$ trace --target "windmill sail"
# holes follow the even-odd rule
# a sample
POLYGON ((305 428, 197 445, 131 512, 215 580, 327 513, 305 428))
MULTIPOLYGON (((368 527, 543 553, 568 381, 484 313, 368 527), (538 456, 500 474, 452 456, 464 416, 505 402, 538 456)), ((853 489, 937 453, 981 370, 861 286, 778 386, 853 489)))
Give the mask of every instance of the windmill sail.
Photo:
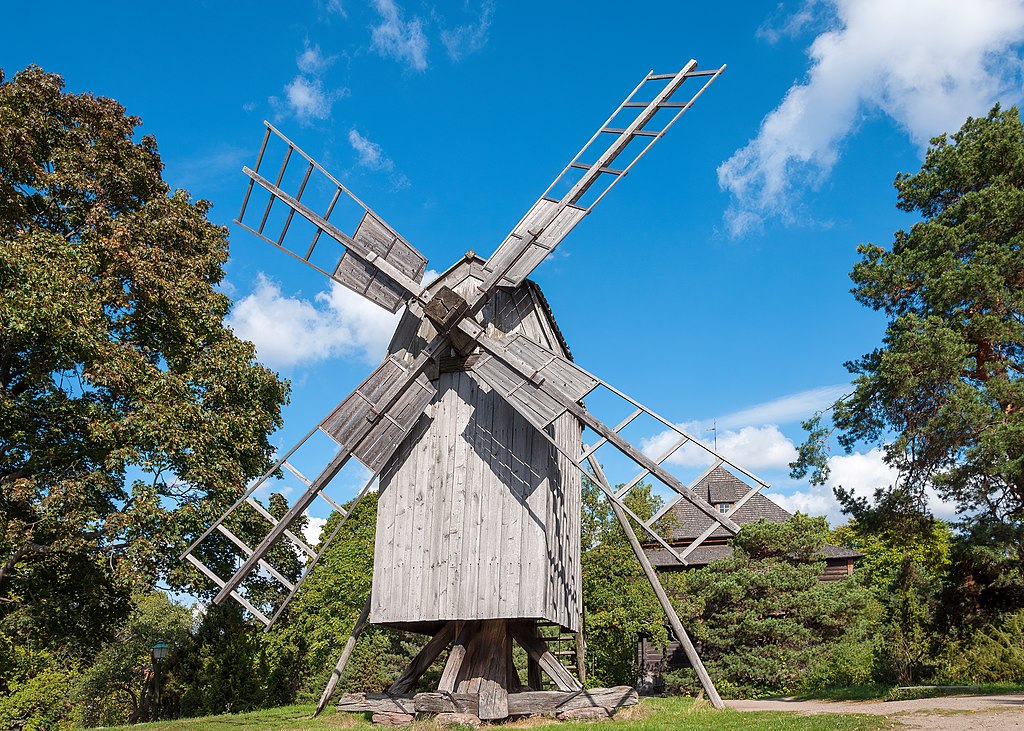
POLYGON ((242 170, 250 179, 236 223, 257 236, 341 284, 394 313, 411 297, 418 295, 427 259, 334 177, 268 122, 264 122, 267 128, 254 169, 246 167, 242 170), (282 163, 273 181, 260 173, 261 166, 265 165, 268 145, 273 139, 286 145, 282 163), (331 218, 338 213, 339 201, 355 208, 361 215, 353 232, 347 235, 331 218), (330 192, 329 199, 321 214, 302 199, 311 191, 325 189, 330 192), (306 163, 300 163, 301 179, 292 193, 282 187, 291 176, 295 154, 306 163), (295 241, 300 235, 293 228, 296 213, 312 226, 312 238, 295 241), (343 248, 340 254, 323 254, 324 235, 343 248), (261 191, 268 197, 265 207, 250 206, 254 191, 261 191), (283 217, 270 215, 283 207, 283 217), (255 221, 245 223, 247 210, 255 221))
MULTIPOLYGON (((547 426, 562 413, 569 412, 600 438, 581 455, 563 454, 567 459, 600 487, 599 479, 583 466, 583 462, 605 445, 610 445, 641 467, 640 473, 616 491, 606 492, 611 500, 628 511, 622 500, 628 491, 648 477, 655 478, 675 492, 671 506, 685 499, 710 519, 712 527, 706 534, 721 526, 734 536, 740 528, 731 518, 738 506, 724 513, 693 491, 703 476, 686 484, 662 466, 666 460, 686 445, 705 453, 712 462, 712 468, 727 464, 757 483, 739 505, 768 483, 728 459, 681 428, 564 358, 523 337, 513 337, 496 340, 480 335, 478 341, 487 353, 474 363, 472 370, 543 434, 547 426), (620 432, 640 414, 647 414, 676 435, 669 448, 653 458, 629 442, 620 432), (577 402, 600 386, 633 405, 637 409, 629 418, 614 428, 604 424, 577 402)), ((685 557, 670 546, 654 531, 654 525, 666 510, 648 521, 629 513, 652 537, 685 565, 685 557)))
POLYGON ((667 131, 725 69, 698 70, 692 60, 676 74, 648 74, 569 163, 488 260, 484 270, 490 275, 481 289, 489 291, 496 286, 518 286, 593 208, 629 171, 633 166, 667 131), (704 82, 686 102, 672 101, 673 96, 690 78, 704 78, 704 82), (649 100, 639 100, 648 93, 654 96, 649 100), (624 157, 626 164, 618 163, 624 157))
POLYGON ((418 358, 409 363, 391 355, 346 398, 259 480, 182 555, 221 589, 214 600, 218 605, 230 597, 238 601, 252 614, 269 626, 295 594, 301 582, 319 559, 325 545, 317 553, 289 529, 319 496, 347 519, 352 507, 346 511, 324 493, 324 489, 354 456, 371 471, 372 477, 357 499, 361 498, 375 478, 419 420, 424 418, 424 410, 436 394, 436 386, 422 374, 432 355, 443 343, 439 340, 429 345, 418 358), (275 518, 252 495, 282 466, 296 475, 305 485, 306 489, 283 516, 275 518), (325 434, 341 448, 317 476, 311 480, 304 477, 288 460, 316 431, 325 434), (289 591, 285 603, 276 608, 272 619, 249 601, 239 587, 252 572, 260 570, 268 574, 289 591), (229 578, 222 578, 201 562, 196 550, 214 532, 227 537, 241 555, 241 565, 229 578), (267 562, 267 556, 282 539, 289 541, 311 558, 299 582, 291 582, 267 562), (228 530, 225 524, 226 519, 240 509, 254 509, 271 524, 258 546, 249 547, 228 530))

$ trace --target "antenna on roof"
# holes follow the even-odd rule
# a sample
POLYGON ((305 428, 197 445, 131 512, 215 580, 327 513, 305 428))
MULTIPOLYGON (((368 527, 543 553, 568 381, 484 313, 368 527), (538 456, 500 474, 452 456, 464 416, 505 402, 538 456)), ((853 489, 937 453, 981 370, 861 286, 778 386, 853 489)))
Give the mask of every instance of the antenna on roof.
POLYGON ((713 440, 714 438, 714 447, 717 452, 717 420, 713 418, 713 425, 710 430, 714 433, 713 440))

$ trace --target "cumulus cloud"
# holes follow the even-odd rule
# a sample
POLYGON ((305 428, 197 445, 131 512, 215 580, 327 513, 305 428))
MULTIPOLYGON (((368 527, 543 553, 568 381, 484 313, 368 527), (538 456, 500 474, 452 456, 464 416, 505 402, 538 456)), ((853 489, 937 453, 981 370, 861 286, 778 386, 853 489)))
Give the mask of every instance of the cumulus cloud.
MULTIPOLYGON (((785 396, 726 414, 713 420, 694 421, 678 425, 684 430, 710 443, 717 437, 718 451, 746 469, 785 469, 798 456, 794 443, 780 431, 778 425, 798 422, 831 405, 850 388, 846 383, 810 389, 785 396), (713 428, 714 436, 709 437, 713 428)), ((668 459, 667 463, 689 466, 704 466, 711 463, 708 453, 699 447, 691 444, 682 447, 668 459)), ((642 450, 653 459, 661 457, 678 439, 678 434, 670 429, 641 441, 642 450)))
MULTIPOLYGON (((716 444, 718 452, 737 464, 751 470, 768 469, 783 469, 797 457, 795 445, 773 424, 759 426, 747 426, 737 429, 718 429, 716 444)), ((715 459, 707 451, 692 443, 688 443, 669 455, 665 464, 693 467, 703 467, 711 464, 715 459)), ((653 459, 661 458, 678 441, 678 434, 669 429, 651 438, 642 440, 641 448, 645 455, 653 459)), ((699 424, 683 424, 682 428, 692 434, 699 428, 699 424)))
POLYGON ((308 364, 339 356, 356 356, 376 363, 383 355, 396 326, 399 315, 394 315, 342 286, 332 283, 327 290, 319 293, 311 300, 285 296, 277 283, 260 273, 251 293, 237 302, 228 321, 237 336, 254 343, 261 361, 270 367, 285 368, 308 364))
MULTIPOLYGON (((805 79, 791 87, 780 104, 764 118, 757 136, 718 167, 719 185, 733 195, 725 217, 730 234, 740 235, 759 228, 771 216, 790 223, 796 221, 797 193, 803 186, 816 187, 824 181, 839 158, 842 143, 867 115, 882 113, 901 126, 915 143, 923 146, 933 135, 957 129, 968 115, 984 115, 996 100, 1020 100, 1022 62, 1015 47, 1024 40, 1024 3, 1019 0, 829 0, 835 27, 817 36, 808 50, 811 66, 805 79)), ((807 5, 795 24, 803 27, 807 5)))
POLYGON ((486 0, 481 4, 479 17, 476 22, 442 30, 441 39, 450 59, 457 62, 465 56, 475 53, 486 45, 495 5, 492 0, 486 0))
MULTIPOLYGON (((865 452, 829 456, 830 477, 824 485, 814 486, 785 495, 773 494, 772 498, 790 512, 798 511, 811 515, 825 515, 833 525, 843 523, 847 520, 834 496, 834 489, 839 486, 851 491, 858 497, 872 498, 877 489, 892 486, 896 481, 899 473, 884 462, 884 450, 879 446, 865 452)), ((955 505, 942 500, 934 489, 928 488, 926 494, 928 507, 937 518, 952 519, 956 512, 955 505)))
POLYGON ((306 526, 303 530, 303 536, 310 547, 316 547, 320 540, 327 520, 323 518, 308 517, 306 526))
POLYGON ((404 63, 410 68, 420 72, 428 68, 427 58, 428 42, 422 27, 422 21, 417 17, 405 21, 401 8, 392 0, 374 0, 373 4, 380 17, 380 23, 371 28, 372 47, 382 56, 389 57, 404 63))
POLYGON ((351 129, 348 135, 349 143, 358 156, 358 164, 370 170, 385 171, 391 171, 394 167, 393 161, 385 155, 380 145, 369 140, 355 129, 351 129))
POLYGON ((323 83, 318 79, 312 79, 298 74, 285 88, 285 97, 287 104, 291 111, 301 123, 313 119, 326 119, 330 114, 333 101, 324 90, 323 83))
POLYGON ((306 74, 317 75, 321 74, 335 62, 336 56, 324 56, 318 44, 310 45, 307 39, 304 50, 298 57, 296 62, 299 70, 306 74))

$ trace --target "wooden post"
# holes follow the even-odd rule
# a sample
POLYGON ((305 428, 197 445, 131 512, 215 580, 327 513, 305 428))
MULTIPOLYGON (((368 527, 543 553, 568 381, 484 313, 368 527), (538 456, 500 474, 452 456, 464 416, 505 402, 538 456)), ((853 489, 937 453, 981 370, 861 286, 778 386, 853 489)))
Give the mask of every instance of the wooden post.
MULTIPOLYGON (((712 704, 717 709, 724 709, 724 704, 702 662, 693 644, 681 623, 651 564, 634 532, 624 511, 614 500, 609 502, 633 549, 636 556, 642 567, 677 638, 696 673, 712 704)), ((596 477, 610 489, 602 469, 596 459, 591 455, 588 459, 596 477)))
POLYGON ((370 611, 371 601, 369 595, 357 619, 351 634, 347 641, 342 654, 323 692, 313 716, 314 718, 319 715, 328 704, 333 693, 349 661, 355 646, 357 639, 364 627, 370 611))
MULTIPOLYGON (((528 654, 527 657, 527 680, 528 686, 534 690, 539 691, 543 691, 543 681, 541 668, 539 663, 533 656, 528 654)), ((539 630, 536 624, 532 625, 532 635, 536 638, 539 634, 539 630)))
POLYGON ((581 628, 575 633, 576 653, 576 658, 577 676, 581 685, 586 685, 586 672, 585 661, 586 647, 581 618, 581 628))
POLYGON ((443 627, 423 648, 413 661, 402 674, 387 690, 388 695, 402 695, 411 690, 422 675, 455 638, 455 622, 447 622, 443 627))
POLYGON ((456 621, 456 638, 452 647, 438 686, 438 691, 451 693, 455 692, 455 685, 466 655, 471 629, 475 629, 474 624, 456 621))

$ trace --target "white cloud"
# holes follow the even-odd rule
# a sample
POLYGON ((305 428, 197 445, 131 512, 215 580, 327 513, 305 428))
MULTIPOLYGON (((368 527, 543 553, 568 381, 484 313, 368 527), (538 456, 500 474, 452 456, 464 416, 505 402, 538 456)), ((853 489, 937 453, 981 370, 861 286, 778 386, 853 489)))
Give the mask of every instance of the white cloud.
POLYGON ((776 43, 785 38, 795 37, 818 20, 819 10, 825 0, 806 0, 802 6, 794 13, 785 13, 785 6, 780 3, 773 14, 757 29, 756 36, 772 44, 776 43))
POLYGON ((324 56, 318 44, 311 45, 306 39, 304 49, 296 58, 296 64, 300 72, 284 87, 284 100, 272 95, 268 100, 279 116, 293 115, 301 124, 307 124, 314 120, 324 120, 329 118, 335 101, 346 96, 351 92, 345 87, 330 89, 325 86, 322 76, 336 60, 336 56, 324 56))
POLYGON ((776 217, 787 223, 795 220, 796 194, 802 186, 816 187, 826 179, 840 155, 840 146, 867 114, 882 113, 900 125, 917 145, 924 145, 931 136, 960 128, 966 117, 984 115, 996 100, 1020 100, 1022 61, 1013 48, 1024 39, 1024 2, 1015 0, 829 0, 838 26, 817 36, 809 50, 812 65, 804 82, 793 84, 780 105, 765 117, 757 136, 718 168, 719 184, 734 197, 725 221, 734 236, 759 228, 767 217, 776 217))
MULTIPOLYGON (((804 420, 814 413, 830 406, 850 388, 846 383, 810 389, 732 412, 713 420, 694 421, 678 425, 684 430, 711 445, 717 432, 717 448, 719 452, 737 464, 749 469, 786 469, 797 456, 795 444, 779 430, 778 425, 804 420)), ((656 459, 660 457, 678 440, 678 434, 671 430, 666 430, 640 442, 646 456, 656 459)), ((681 448, 667 460, 670 465, 703 466, 711 463, 708 453, 695 445, 689 444, 681 448)))
POLYGON ((307 39, 304 50, 298 57, 296 62, 299 70, 306 74, 315 75, 320 75, 335 62, 336 57, 332 56, 327 57, 323 55, 318 44, 310 45, 307 39))
POLYGON ((285 88, 286 101, 289 109, 300 122, 307 122, 312 119, 326 119, 330 114, 333 101, 329 95, 325 93, 322 81, 318 79, 311 79, 302 75, 297 75, 285 88))
POLYGON ((349 142, 358 157, 357 162, 359 166, 369 170, 389 173, 388 177, 392 192, 410 187, 411 183, 406 175, 395 171, 394 162, 385 155, 381 146, 365 137, 354 128, 349 131, 348 137, 349 142))
POLYGON ((303 530, 303 536, 310 547, 316 547, 320 540, 327 520, 323 518, 308 517, 306 526, 303 530))
POLYGON ((850 384, 838 384, 820 387, 788 395, 725 415, 717 419, 717 427, 730 428, 751 424, 784 424, 807 419, 816 412, 827 408, 842 396, 850 391, 850 384))
POLYGON ((481 5, 479 18, 477 22, 459 26, 451 29, 442 30, 441 39, 450 58, 454 61, 459 61, 465 56, 477 52, 486 45, 488 38, 488 33, 495 7, 493 0, 485 0, 481 5))
POLYGON ((347 18, 347 13, 341 0, 327 0, 326 6, 326 10, 343 18, 347 18))
POLYGON ((385 155, 381 146, 362 135, 354 128, 349 131, 348 138, 351 146, 358 156, 358 164, 368 169, 378 171, 392 171, 394 167, 393 161, 385 155))
POLYGON ((373 48, 384 57, 390 57, 407 64, 409 68, 419 71, 425 71, 428 65, 427 58, 428 42, 422 28, 422 22, 417 16, 408 21, 404 20, 399 6, 392 0, 374 0, 374 6, 381 18, 381 22, 371 28, 373 48))
MULTIPOLYGON (((830 477, 824 485, 814 486, 785 495, 773 494, 771 498, 791 512, 799 511, 811 515, 825 515, 833 525, 845 523, 849 517, 843 514, 833 492, 840 485, 859 497, 872 498, 877 489, 891 486, 897 481, 898 472, 884 463, 884 451, 880 446, 865 452, 829 456, 830 477)), ((954 505, 940 499, 934 489, 928 488, 926 494, 928 507, 936 517, 947 519, 953 518, 956 512, 954 505)))
MULTIPOLYGON (((716 446, 718 452, 738 465, 750 470, 786 468, 798 455, 792 441, 782 434, 775 424, 759 426, 747 426, 734 430, 718 430, 716 446)), ((708 466, 715 460, 707 451, 691 442, 686 444, 667 458, 666 464, 697 467, 708 466)), ((661 458, 678 440, 678 434, 670 429, 651 438, 641 441, 641 448, 645 455, 653 459, 661 458)), ((683 424, 682 428, 693 435, 699 424, 683 424)), ((705 440, 710 446, 710 440, 705 440)))
POLYGON ((253 291, 236 303, 228 321, 237 336, 255 343, 259 359, 268 366, 279 368, 308 364, 332 357, 356 355, 375 363, 382 357, 396 326, 399 315, 394 315, 342 286, 332 283, 328 289, 316 295, 312 301, 283 295, 279 285, 260 273, 257 278, 253 291))

